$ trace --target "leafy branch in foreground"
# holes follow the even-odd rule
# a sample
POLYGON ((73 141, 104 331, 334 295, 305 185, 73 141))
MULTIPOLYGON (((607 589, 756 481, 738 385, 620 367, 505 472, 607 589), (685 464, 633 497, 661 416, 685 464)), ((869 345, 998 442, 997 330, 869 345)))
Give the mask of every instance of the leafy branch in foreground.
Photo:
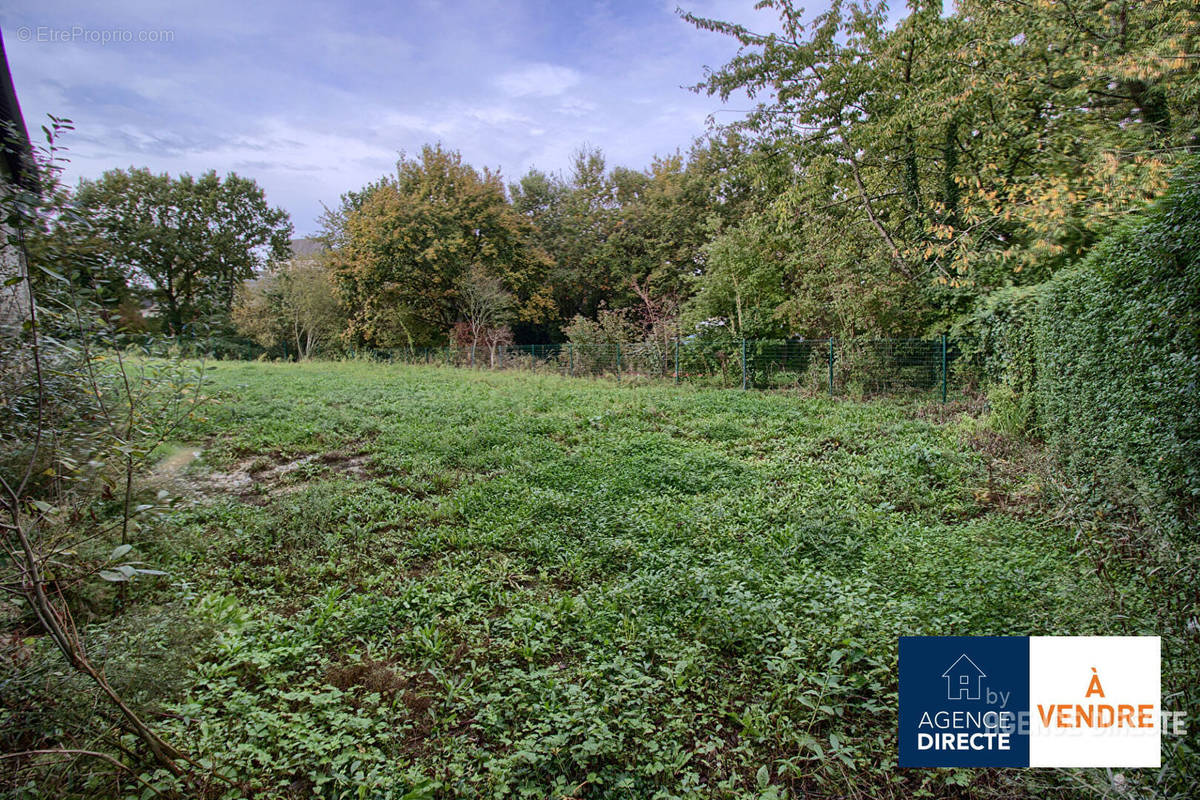
POLYGON ((50 640, 72 668, 92 681, 157 763, 176 776, 186 777, 191 759, 160 737, 113 687, 107 675, 91 659, 71 608, 83 585, 100 579, 122 585, 137 577, 163 574, 129 558, 134 548, 127 540, 166 504, 165 492, 148 503, 138 501, 137 478, 152 453, 195 409, 200 401, 204 367, 158 357, 150 350, 129 354, 121 349, 127 345, 102 301, 104 286, 87 267, 86 226, 58 181, 64 159, 56 140, 71 124, 52 117, 45 144, 34 152, 26 174, 4 187, 5 257, 17 269, 4 283, 12 291, 5 310, 6 328, 0 335, 0 454, 0 547, 0 586, 19 610, 12 626, 24 636, 38 631, 50 640))

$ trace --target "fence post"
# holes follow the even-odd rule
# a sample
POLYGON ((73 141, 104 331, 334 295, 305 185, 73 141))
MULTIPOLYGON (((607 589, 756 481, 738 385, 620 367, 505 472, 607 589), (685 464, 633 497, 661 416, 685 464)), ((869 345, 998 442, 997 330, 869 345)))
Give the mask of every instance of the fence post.
POLYGON ((829 358, 828 362, 829 382, 829 392, 831 399, 834 395, 834 341, 833 337, 830 337, 829 342, 829 358))
POLYGON ((679 337, 677 336, 674 343, 674 383, 679 384, 679 337))
POLYGON ((569 376, 574 377, 575 373, 573 355, 573 343, 568 342, 569 366, 569 376))
POLYGON ((743 336, 741 343, 741 356, 742 378, 742 389, 743 391, 747 390, 747 353, 746 340, 743 336))
POLYGON ((616 345, 616 374, 617 382, 620 382, 621 378, 621 352, 620 345, 619 341, 616 345))
POLYGON ((947 399, 947 338, 946 334, 942 334, 941 339, 941 350, 942 394, 942 404, 946 403, 947 399))
POLYGON ((500 345, 498 349, 498 368, 503 370, 504 354, 505 345, 500 345))

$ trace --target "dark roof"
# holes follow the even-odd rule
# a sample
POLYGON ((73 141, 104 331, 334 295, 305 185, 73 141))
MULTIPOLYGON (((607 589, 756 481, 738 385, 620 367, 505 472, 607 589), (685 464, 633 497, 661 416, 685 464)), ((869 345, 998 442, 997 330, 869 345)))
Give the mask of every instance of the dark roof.
MULTIPOLYGON (((17 142, 3 142, 3 157, 8 173, 28 186, 32 184, 35 175, 29 138, 10 73, 4 48, 2 34, 0 34, 0 101, 0 125, 8 124, 16 135, 17 142)), ((5 132, 0 129, 0 137, 5 132)))
POLYGON ((303 238, 295 238, 290 241, 293 257, 304 257, 313 256, 325 251, 327 249, 323 242, 318 239, 310 237, 303 238))

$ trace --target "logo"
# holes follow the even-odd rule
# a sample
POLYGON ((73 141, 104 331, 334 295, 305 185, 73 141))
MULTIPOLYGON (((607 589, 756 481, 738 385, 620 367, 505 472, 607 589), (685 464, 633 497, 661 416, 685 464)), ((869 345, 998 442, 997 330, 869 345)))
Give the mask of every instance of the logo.
POLYGON ((1159 767, 1162 722, 1160 704, 1160 640, 1156 637, 901 637, 899 644, 899 766, 908 767, 1159 767))
POLYGON ((964 653, 955 662, 943 675, 947 682, 947 699, 954 700, 979 700, 982 689, 982 681, 987 675, 964 653))
POLYGON ((1029 708, 1028 639, 1024 637, 901 637, 899 684, 900 767, 978 766, 1015 767, 1029 764, 1028 737, 1019 736, 1019 712, 1029 708))

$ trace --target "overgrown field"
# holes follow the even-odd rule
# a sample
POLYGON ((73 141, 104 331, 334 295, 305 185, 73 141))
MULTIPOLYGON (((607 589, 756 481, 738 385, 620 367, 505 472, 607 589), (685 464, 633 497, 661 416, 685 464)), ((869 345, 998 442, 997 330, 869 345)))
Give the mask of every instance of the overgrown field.
POLYGON ((135 629, 131 690, 170 698, 155 722, 174 743, 241 782, 230 796, 327 797, 515 796, 544 797, 909 796, 923 788, 936 794, 1008 796, 1033 791, 1026 772, 895 770, 896 638, 905 634, 1080 634, 1112 632, 1101 590, 1064 530, 1050 523, 1031 458, 985 430, 971 416, 893 402, 857 403, 748 392, 626 385, 545 376, 355 363, 291 365, 217 364, 211 392, 221 397, 162 461, 153 479, 182 498, 164 528, 140 534, 137 552, 171 577, 135 583, 123 599, 134 614, 176 620, 160 637, 135 629), (188 659, 155 659, 188 630, 188 659))

